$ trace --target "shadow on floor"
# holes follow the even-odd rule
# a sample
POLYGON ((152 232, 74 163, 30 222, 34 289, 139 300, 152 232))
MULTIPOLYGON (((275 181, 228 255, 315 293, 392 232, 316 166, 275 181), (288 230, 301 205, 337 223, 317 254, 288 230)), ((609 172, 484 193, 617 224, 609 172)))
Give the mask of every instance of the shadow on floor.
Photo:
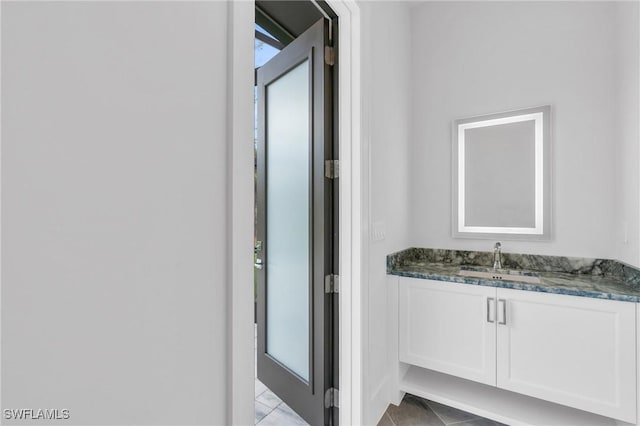
POLYGON ((500 423, 469 413, 411 395, 407 394, 399 406, 391 405, 390 404, 377 426, 449 426, 453 425, 458 426, 505 426, 500 423))

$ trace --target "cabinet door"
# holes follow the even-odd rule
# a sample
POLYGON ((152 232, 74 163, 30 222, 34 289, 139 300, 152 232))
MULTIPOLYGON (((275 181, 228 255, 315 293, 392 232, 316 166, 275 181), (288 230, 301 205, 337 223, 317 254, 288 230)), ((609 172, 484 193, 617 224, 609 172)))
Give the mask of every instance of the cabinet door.
POLYGON ((495 367, 496 334, 495 319, 495 288, 419 279, 401 278, 399 282, 399 357, 400 361, 479 382, 492 385, 496 384, 495 367))
POLYGON ((636 421, 635 305, 631 303, 580 297, 503 289, 498 289, 497 320, 497 385, 501 388, 633 423, 636 421))

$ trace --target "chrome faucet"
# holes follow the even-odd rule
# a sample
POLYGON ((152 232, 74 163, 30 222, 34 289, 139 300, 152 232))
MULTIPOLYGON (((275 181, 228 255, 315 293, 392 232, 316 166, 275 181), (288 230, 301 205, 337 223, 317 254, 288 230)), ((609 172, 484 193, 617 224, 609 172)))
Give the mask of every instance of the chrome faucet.
POLYGON ((500 242, 496 242, 494 246, 494 254, 493 258, 494 260, 493 267, 495 270, 502 269, 501 256, 501 244, 500 242))

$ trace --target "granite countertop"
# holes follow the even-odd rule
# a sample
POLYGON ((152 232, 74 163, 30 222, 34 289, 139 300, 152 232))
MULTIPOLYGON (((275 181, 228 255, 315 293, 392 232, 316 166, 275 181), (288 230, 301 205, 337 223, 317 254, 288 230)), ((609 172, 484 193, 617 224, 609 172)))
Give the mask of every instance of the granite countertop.
POLYGON ((525 274, 539 277, 541 282, 537 284, 509 281, 506 277, 502 280, 496 280, 463 276, 459 274, 462 265, 473 269, 490 271, 493 269, 485 266, 491 264, 493 253, 450 250, 412 248, 387 256, 387 273, 391 275, 486 286, 596 298, 632 302, 640 302, 640 270, 624 263, 613 260, 513 254, 503 254, 503 264, 505 268, 521 271, 525 274))

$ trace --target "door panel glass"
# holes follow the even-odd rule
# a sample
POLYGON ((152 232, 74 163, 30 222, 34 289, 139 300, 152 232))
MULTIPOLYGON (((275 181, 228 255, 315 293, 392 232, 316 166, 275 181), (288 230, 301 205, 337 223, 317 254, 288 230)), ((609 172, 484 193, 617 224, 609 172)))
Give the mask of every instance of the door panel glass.
POLYGON ((310 131, 309 60, 300 64, 266 87, 266 191, 267 195, 266 218, 266 318, 266 352, 305 381, 309 381, 309 292, 310 270, 310 131))

